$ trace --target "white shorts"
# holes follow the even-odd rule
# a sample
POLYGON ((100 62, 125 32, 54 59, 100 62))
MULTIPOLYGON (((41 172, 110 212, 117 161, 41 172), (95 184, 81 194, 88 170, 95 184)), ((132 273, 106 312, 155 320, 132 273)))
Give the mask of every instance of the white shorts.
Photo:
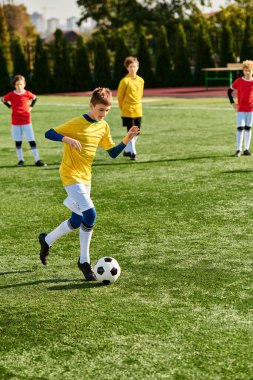
POLYGON ((67 186, 65 186, 65 189, 68 195, 68 197, 64 200, 63 204, 68 208, 75 213, 82 216, 82 212, 94 207, 94 205, 90 197, 90 191, 91 187, 90 185, 86 185, 82 183, 75 183, 75 184, 67 186))
POLYGON ((237 127, 243 127, 247 126, 251 127, 253 123, 253 112, 238 112, 237 115, 237 127))
POLYGON ((25 125, 12 125, 12 136, 14 141, 22 141, 22 135, 24 134, 27 141, 33 141, 35 140, 32 124, 27 124, 25 125))

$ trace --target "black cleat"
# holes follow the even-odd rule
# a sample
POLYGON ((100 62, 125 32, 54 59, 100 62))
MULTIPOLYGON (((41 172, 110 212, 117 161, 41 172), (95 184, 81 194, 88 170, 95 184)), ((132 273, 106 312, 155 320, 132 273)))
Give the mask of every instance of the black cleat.
POLYGON ((137 159, 136 154, 132 153, 130 159, 134 161, 138 160, 137 159))
POLYGON ((95 274, 91 265, 87 262, 81 264, 79 259, 77 263, 78 267, 83 274, 86 280, 89 281, 95 281, 97 280, 95 274))
POLYGON ((41 246, 40 255, 40 259, 43 265, 46 265, 49 253, 50 246, 46 243, 45 238, 48 235, 45 233, 41 233, 39 236, 39 242, 41 246))
POLYGON ((22 160, 20 160, 17 165, 19 167, 23 167, 24 165, 24 161, 22 160))
POLYGON ((247 155, 248 156, 252 155, 250 151, 246 149, 246 151, 245 149, 243 155, 247 155))
POLYGON ((123 154, 123 156, 127 157, 131 157, 131 153, 129 152, 124 151, 123 154))
POLYGON ((35 162, 35 166, 42 167, 47 166, 47 164, 46 164, 41 160, 39 160, 35 162))
POLYGON ((239 157, 241 155, 241 151, 239 150, 238 149, 234 155, 235 157, 239 157))

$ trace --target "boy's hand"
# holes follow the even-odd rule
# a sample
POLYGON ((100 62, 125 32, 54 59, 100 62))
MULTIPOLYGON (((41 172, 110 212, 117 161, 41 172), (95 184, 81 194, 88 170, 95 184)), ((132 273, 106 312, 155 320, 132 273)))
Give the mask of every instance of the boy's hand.
POLYGON ((132 139, 132 138, 140 133, 140 130, 138 126, 134 126, 127 132, 129 133, 127 133, 130 138, 132 139))
POLYGON ((82 148, 82 147, 81 143, 78 140, 65 136, 62 138, 62 142, 69 144, 69 145, 78 151, 81 152, 82 148))
POLYGON ((232 107, 237 111, 237 104, 236 103, 232 103, 232 107))
POLYGON ((126 146, 132 139, 134 137, 139 134, 140 130, 139 127, 135 126, 133 126, 127 133, 126 135, 122 141, 126 146))

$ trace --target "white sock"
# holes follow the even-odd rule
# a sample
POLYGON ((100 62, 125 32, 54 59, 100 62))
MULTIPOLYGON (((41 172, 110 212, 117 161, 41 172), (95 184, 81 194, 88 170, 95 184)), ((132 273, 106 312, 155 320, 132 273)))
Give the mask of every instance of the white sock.
POLYGON ((237 150, 240 150, 241 152, 242 148, 243 136, 243 134, 244 136, 243 131, 239 130, 237 130, 236 138, 237 146, 237 150))
POLYGON ((132 154, 133 153, 133 149, 132 140, 127 144, 125 151, 126 149, 126 152, 128 152, 132 154))
POLYGON ((249 130, 245 130, 244 141, 244 150, 249 150, 251 139, 251 129, 249 130))
POLYGON ((130 143, 128 143, 125 148, 125 152, 128 153, 132 153, 131 150, 131 148, 130 143))
POLYGON ((39 159, 39 153, 37 148, 31 148, 31 150, 33 154, 35 162, 37 162, 39 159))
POLYGON ((24 161, 22 148, 17 148, 16 151, 18 159, 18 161, 24 161))
POLYGON ((129 152, 130 150, 131 154, 135 154, 136 156, 136 146, 135 148, 136 138, 138 136, 136 136, 128 143, 127 147, 129 152))
POLYGON ((85 261, 86 262, 90 263, 90 257, 89 250, 93 229, 86 229, 86 225, 85 227, 83 224, 81 224, 79 232, 80 242, 80 262, 82 265, 85 261))
POLYGON ((48 234, 47 234, 45 239, 46 243, 50 246, 57 240, 61 237, 74 230, 72 226, 70 225, 69 220, 65 220, 65 221, 61 223, 61 224, 48 234))

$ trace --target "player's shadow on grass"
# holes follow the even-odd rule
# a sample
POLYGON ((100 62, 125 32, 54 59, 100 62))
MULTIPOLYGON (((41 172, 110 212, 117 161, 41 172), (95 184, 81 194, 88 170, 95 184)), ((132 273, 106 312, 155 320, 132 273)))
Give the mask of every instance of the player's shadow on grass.
POLYGON ((13 274, 19 274, 30 273, 33 271, 31 270, 18 270, 16 271, 10 271, 4 272, 0 272, 0 276, 4 275, 13 274))
POLYGON ((253 172, 253 169, 240 169, 238 170, 234 170, 221 172, 224 174, 232 174, 245 173, 249 173, 253 172))
POLYGON ((51 163, 46 165, 48 166, 38 167, 33 164, 26 164, 22 167, 18 167, 17 165, 6 165, 0 166, 0 169, 16 168, 17 170, 21 171, 25 169, 26 168, 31 168, 31 167, 36 169, 37 170, 43 170, 48 169, 46 170, 58 169, 60 165, 60 163, 59 162, 55 163, 51 163), (52 168, 48 168, 52 166, 55 166, 52 168))
POLYGON ((19 283, 13 284, 0 286, 0 290, 6 289, 15 288, 26 286, 32 286, 42 284, 53 284, 60 283, 61 285, 49 287, 48 286, 47 290, 63 290, 78 289, 91 288, 101 286, 101 284, 97 282, 86 282, 85 280, 81 279, 65 279, 53 278, 55 279, 39 280, 34 281, 19 283), (65 285, 61 284, 64 283, 69 283, 65 285))
POLYGON ((173 162, 184 161, 204 160, 205 159, 216 159, 225 158, 228 156, 217 156, 213 155, 215 156, 208 156, 188 157, 171 158, 161 159, 154 160, 156 159, 154 159, 142 161, 134 161, 128 160, 124 162, 120 161, 121 162, 114 162, 116 161, 110 162, 95 162, 94 161, 93 166, 105 166, 124 165, 136 165, 145 164, 173 162))
MULTIPOLYGON (((93 163, 93 166, 97 167, 101 166, 130 165, 140 165, 145 164, 173 162, 202 160, 209 159, 218 159, 230 157, 231 156, 224 155, 226 156, 218 156, 214 155, 212 156, 205 156, 187 157, 183 157, 160 159, 155 159, 139 161, 130 161, 132 160, 120 161, 117 162, 113 161, 109 162, 103 161, 98 161, 93 163)), ((55 170, 59 168, 60 164, 59 162, 55 163, 50 163, 46 165, 48 166, 39 168, 40 169, 47 170, 55 170)), ((0 166, 0 169, 9 168, 17 168, 18 170, 22 170, 26 167, 33 167, 39 169, 36 166, 31 164, 32 165, 25 165, 21 168, 16 166, 17 165, 0 166)))

